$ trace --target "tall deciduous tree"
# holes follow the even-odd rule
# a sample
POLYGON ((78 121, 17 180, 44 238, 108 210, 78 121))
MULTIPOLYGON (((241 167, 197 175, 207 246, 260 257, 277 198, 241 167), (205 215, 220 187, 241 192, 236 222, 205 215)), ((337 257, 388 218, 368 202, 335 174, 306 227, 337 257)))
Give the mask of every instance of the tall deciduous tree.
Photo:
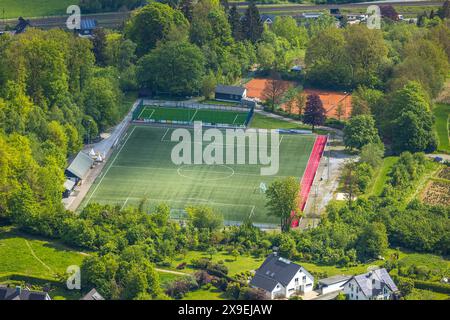
POLYGON ((250 2, 242 20, 242 26, 244 37, 249 40, 255 43, 260 39, 264 29, 263 23, 261 19, 259 11, 254 0, 250 1, 250 2))
POLYGON ((243 35, 241 21, 241 16, 237 9, 236 5, 234 3, 228 13, 228 18, 230 26, 232 31, 232 35, 235 40, 238 41, 243 39, 243 35))
POLYGON ((276 106, 280 103, 284 93, 285 93, 288 88, 286 83, 281 78, 280 73, 272 72, 271 76, 266 85, 262 94, 265 100, 269 105, 272 111, 274 111, 276 106))
POLYGON ((96 62, 99 66, 105 66, 107 62, 107 57, 106 48, 107 44, 106 33, 104 29, 102 28, 96 28, 93 32, 93 36, 92 40, 93 44, 93 51, 95 56, 96 62))
POLYGON ((346 147, 351 149, 355 148, 359 150, 365 145, 369 143, 375 143, 379 142, 378 130, 376 128, 374 119, 369 115, 360 115, 353 117, 349 120, 344 129, 344 143, 346 147))
POLYGON ((138 65, 138 80, 141 86, 156 91, 179 95, 188 95, 197 94, 201 87, 203 78, 205 71, 205 60, 201 51, 198 47, 187 42, 177 42, 171 41, 162 44, 141 59, 138 65))
POLYGON ((147 53, 156 46, 157 42, 164 39, 175 27, 177 30, 187 32, 189 23, 182 13, 180 11, 172 9, 169 5, 156 2, 152 2, 146 6, 134 12, 131 18, 127 23, 125 27, 125 33, 127 37, 137 44, 137 54, 141 56, 147 53))
POLYGON ((181 11, 184 15, 186 19, 190 22, 192 21, 194 5, 193 0, 181 0, 180 3, 179 7, 181 11))
POLYGON ((362 233, 359 237, 357 241, 357 250, 360 256, 364 259, 376 259, 384 254, 388 247, 388 241, 386 228, 384 224, 377 222, 373 222, 375 223, 368 224, 364 229, 362 233))
POLYGON ((431 112, 430 103, 426 93, 417 82, 410 82, 402 88, 394 92, 389 100, 386 118, 388 118, 387 126, 388 128, 386 133, 392 141, 393 147, 396 152, 408 151, 415 152, 424 151, 431 152, 435 150, 437 146, 437 139, 433 129, 434 118, 431 112))
POLYGON ((297 218, 299 213, 300 184, 295 177, 287 177, 287 178, 274 181, 268 188, 266 192, 267 201, 266 205, 269 210, 269 214, 280 218, 281 230, 285 232, 289 231, 293 220, 297 218))
POLYGON ((349 64, 348 57, 345 46, 346 44, 342 29, 333 28, 329 28, 318 33, 310 40, 306 51, 305 60, 307 68, 307 79, 315 85, 330 88, 345 88, 350 86, 352 81, 351 74, 351 68, 349 64))
POLYGON ((312 94, 308 95, 304 112, 303 117, 303 122, 312 126, 312 130, 314 130, 315 126, 324 124, 326 117, 326 111, 323 106, 323 104, 318 94, 312 94))

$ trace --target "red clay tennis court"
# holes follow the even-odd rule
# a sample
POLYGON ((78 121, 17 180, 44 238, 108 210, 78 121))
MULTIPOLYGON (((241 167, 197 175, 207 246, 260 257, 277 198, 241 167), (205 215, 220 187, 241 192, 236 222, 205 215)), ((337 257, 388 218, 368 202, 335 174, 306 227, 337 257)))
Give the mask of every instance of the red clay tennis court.
MULTIPOLYGON (((338 104, 342 105, 342 110, 341 119, 346 119, 350 117, 351 111, 351 94, 344 92, 330 91, 318 89, 305 89, 304 92, 307 95, 314 94, 318 94, 327 112, 327 117, 338 118, 337 110, 338 104)), ((264 91, 268 85, 269 78, 256 78, 248 82, 245 86, 247 90, 247 96, 251 98, 257 98, 263 101, 265 100, 264 91)), ((281 80, 286 90, 295 86, 295 82, 281 80)), ((294 107, 294 111, 298 108, 294 107)))

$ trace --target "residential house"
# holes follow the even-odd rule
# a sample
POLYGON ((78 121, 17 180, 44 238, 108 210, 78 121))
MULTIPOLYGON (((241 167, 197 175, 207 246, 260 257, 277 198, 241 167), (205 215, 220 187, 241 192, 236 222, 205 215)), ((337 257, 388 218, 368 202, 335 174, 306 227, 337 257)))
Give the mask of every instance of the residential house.
POLYGON ((293 295, 302 294, 313 291, 314 277, 301 266, 289 260, 279 256, 277 253, 270 254, 257 271, 250 282, 250 286, 252 287, 261 289, 265 291, 268 299, 287 298, 291 297, 293 295))
POLYGON ((94 287, 93 289, 89 291, 86 295, 85 295, 79 300, 105 300, 105 298, 99 293, 98 292, 94 287))
POLYGON ((351 276, 340 275, 336 275, 328 278, 322 279, 318 281, 318 288, 321 294, 323 295, 328 294, 333 292, 342 291, 344 288, 345 282, 346 284, 351 277, 351 276))
POLYGON ((275 20, 275 15, 271 15, 263 14, 261 16, 261 21, 264 23, 262 24, 270 25, 268 26, 272 25, 275 20))
POLYGON ((344 285, 344 293, 349 300, 388 300, 395 299, 399 291, 397 287, 391 278, 386 269, 382 268, 367 272, 367 273, 351 277, 344 285))
POLYGON ((93 33, 93 32, 97 27, 97 21, 93 19, 82 19, 80 22, 80 29, 78 29, 76 30, 81 37, 92 37, 93 33))
POLYGON ((241 99, 246 98, 247 89, 243 87, 237 86, 236 86, 217 85, 215 91, 215 99, 221 101, 241 102, 241 99))
POLYGON ((0 300, 51 300, 50 296, 45 292, 36 291, 32 291, 28 289, 24 289, 23 290, 21 286, 16 286, 15 288, 6 286, 0 286, 0 300))

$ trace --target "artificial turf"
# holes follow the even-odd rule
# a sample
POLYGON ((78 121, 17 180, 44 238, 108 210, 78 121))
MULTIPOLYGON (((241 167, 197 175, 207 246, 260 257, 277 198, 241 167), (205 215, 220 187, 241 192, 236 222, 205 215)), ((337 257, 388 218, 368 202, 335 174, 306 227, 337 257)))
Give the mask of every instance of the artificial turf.
POLYGON ((229 125, 242 126, 245 124, 248 114, 247 112, 218 110, 185 108, 166 107, 152 106, 145 106, 136 118, 139 120, 161 122, 189 122, 200 121, 204 123, 217 124, 225 124, 229 125))
MULTIPOLYGON (((138 204, 142 199, 146 199, 149 208, 161 203, 167 203, 172 209, 173 218, 183 214, 183 209, 190 205, 208 205, 223 214, 225 221, 230 223, 243 221, 246 217, 251 216, 253 221, 263 227, 267 224, 278 224, 278 219, 269 215, 265 207, 266 197, 259 189, 262 181, 268 186, 274 179, 293 175, 300 181, 309 158, 315 139, 315 135, 280 135, 280 161, 278 174, 271 176, 260 176, 260 165, 241 164, 211 165, 202 164, 176 165, 171 161, 172 148, 178 143, 170 141, 173 128, 163 128, 137 125, 131 127, 90 190, 81 207, 90 201, 108 204, 117 204, 124 207, 138 204)), ((203 147, 209 143, 203 143, 203 147)))

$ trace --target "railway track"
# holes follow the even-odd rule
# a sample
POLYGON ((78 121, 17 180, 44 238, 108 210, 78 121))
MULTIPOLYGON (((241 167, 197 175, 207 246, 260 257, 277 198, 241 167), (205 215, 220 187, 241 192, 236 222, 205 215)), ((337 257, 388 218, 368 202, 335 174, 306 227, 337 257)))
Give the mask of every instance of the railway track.
MULTIPOLYGON (((358 8, 364 8, 371 4, 377 4, 414 7, 415 6, 438 6, 442 5, 443 1, 396 1, 389 1, 357 3, 352 3, 336 5, 332 4, 318 5, 278 4, 280 5, 257 5, 261 13, 272 14, 286 14, 289 12, 297 14, 301 13, 302 11, 323 10, 327 10, 333 8, 345 9, 358 8)), ((97 20, 99 26, 107 28, 116 28, 121 27, 131 14, 131 11, 123 11, 119 12, 115 12, 83 15, 83 17, 97 20)), ((30 19, 33 26, 44 29, 57 28, 65 28, 68 15, 63 16, 35 17, 30 19)), ((10 25, 14 25, 18 19, 9 19, 4 21, 0 19, 0 30, 3 29, 5 24, 10 25)), ((248 3, 246 2, 237 2, 239 12, 244 12, 248 3)), ((398 10, 400 14, 402 14, 401 10, 398 10)))

